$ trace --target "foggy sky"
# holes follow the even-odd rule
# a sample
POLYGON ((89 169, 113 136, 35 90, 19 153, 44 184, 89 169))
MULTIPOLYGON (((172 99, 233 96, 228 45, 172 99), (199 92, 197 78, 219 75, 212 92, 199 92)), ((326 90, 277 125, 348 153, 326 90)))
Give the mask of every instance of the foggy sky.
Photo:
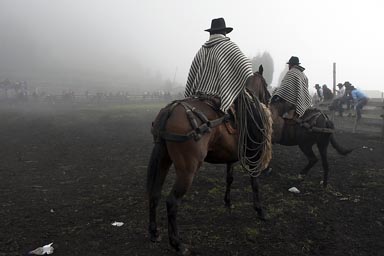
POLYGON ((0 0, 0 80, 10 77, 18 80, 33 79, 40 81, 63 80, 82 83, 119 83, 123 86, 134 86, 143 82, 143 75, 157 79, 168 79, 184 86, 192 59, 199 48, 208 38, 208 33, 203 30, 209 28, 212 18, 225 17, 228 26, 235 28, 228 36, 239 45, 240 49, 250 58, 267 50, 274 60, 275 70, 272 85, 276 85, 279 76, 290 56, 295 55, 299 57, 309 79, 311 91, 315 83, 332 85, 332 63, 337 62, 337 82, 349 81, 359 88, 383 91, 384 72, 381 67, 384 60, 384 36, 382 32, 384 5, 380 0, 351 1, 343 0, 334 1, 276 0, 264 1, 182 0, 0 0))

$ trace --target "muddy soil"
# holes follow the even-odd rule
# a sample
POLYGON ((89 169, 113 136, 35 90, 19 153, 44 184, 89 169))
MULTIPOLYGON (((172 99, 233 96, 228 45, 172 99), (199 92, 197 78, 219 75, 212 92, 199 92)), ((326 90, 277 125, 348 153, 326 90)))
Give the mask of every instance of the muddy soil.
MULTIPOLYGON (((146 169, 152 144, 149 125, 160 107, 155 105, 93 107, 89 106, 46 106, 33 107, 2 107, 0 111, 0 255, 24 255, 37 247, 53 242, 55 255, 175 255, 168 243, 165 203, 164 199, 172 184, 174 176, 171 170, 164 187, 158 215, 162 238, 158 244, 149 242, 147 234, 147 205, 145 195, 146 169), (114 221, 124 222, 122 227, 111 226, 114 221)), ((274 146, 274 156, 271 174, 261 179, 262 199, 268 214, 268 221, 260 221, 252 209, 251 192, 248 175, 237 168, 232 191, 233 210, 224 209, 225 166, 206 164, 201 168, 182 204, 178 219, 183 240, 192 246, 193 255, 384 255, 384 145, 378 135, 361 132, 355 134, 339 130, 336 135, 339 142, 346 147, 360 147, 346 157, 338 155, 333 148, 329 148, 330 177, 328 190, 324 190, 320 184, 323 172, 319 161, 304 181, 299 181, 296 176, 307 160, 297 147, 274 146), (288 189, 295 186, 300 190, 300 194, 289 193, 288 189)))

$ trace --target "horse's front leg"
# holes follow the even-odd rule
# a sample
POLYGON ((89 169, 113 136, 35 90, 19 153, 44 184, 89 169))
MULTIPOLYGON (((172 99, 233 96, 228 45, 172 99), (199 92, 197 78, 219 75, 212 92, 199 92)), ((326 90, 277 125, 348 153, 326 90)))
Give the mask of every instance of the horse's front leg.
POLYGON ((225 206, 226 208, 231 209, 231 200, 230 196, 231 184, 232 184, 234 179, 233 176, 233 164, 231 163, 227 163, 226 168, 226 190, 224 198, 225 206))
POLYGON ((260 195, 259 190, 259 184, 258 179, 257 177, 253 177, 251 176, 250 178, 252 190, 253 192, 253 206, 257 213, 258 213, 258 217, 262 220, 266 220, 265 212, 263 208, 262 208, 260 195))

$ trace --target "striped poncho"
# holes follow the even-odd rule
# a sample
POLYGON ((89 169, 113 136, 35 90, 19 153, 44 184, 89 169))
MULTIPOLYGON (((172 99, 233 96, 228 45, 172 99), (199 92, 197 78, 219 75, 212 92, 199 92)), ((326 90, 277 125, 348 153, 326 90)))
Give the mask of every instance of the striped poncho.
POLYGON ((304 113, 311 105, 311 98, 308 89, 308 80, 306 76, 303 72, 304 68, 300 66, 294 66, 287 72, 282 81, 280 87, 276 88, 273 93, 272 97, 276 95, 280 97, 291 104, 295 105, 296 109, 296 113, 301 117, 304 113))
POLYGON ((250 60, 243 54, 235 43, 231 42, 229 38, 222 35, 214 35, 200 48, 193 61, 190 69, 185 92, 185 97, 189 97, 200 93, 217 96, 221 99, 221 105, 220 109, 224 112, 228 110, 230 106, 239 94, 244 89, 247 79, 253 74, 250 60))

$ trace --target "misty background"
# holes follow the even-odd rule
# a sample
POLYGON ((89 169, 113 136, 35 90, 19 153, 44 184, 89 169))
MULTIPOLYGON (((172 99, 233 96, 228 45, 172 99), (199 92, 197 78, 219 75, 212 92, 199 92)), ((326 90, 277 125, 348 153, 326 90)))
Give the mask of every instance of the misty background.
POLYGON ((85 90, 122 90, 134 93, 150 90, 184 88, 190 65, 198 49, 208 38, 208 33, 203 30, 210 27, 211 18, 224 17, 228 26, 233 27, 233 32, 228 35, 253 62, 256 69, 259 59, 270 59, 264 68, 271 86, 278 86, 289 57, 294 55, 299 57, 309 79, 311 93, 315 83, 326 84, 332 88, 333 62, 337 64, 337 82, 349 81, 359 89, 383 91, 384 75, 382 71, 384 37, 382 30, 384 23, 384 3, 378 0, 353 1, 307 1, 303 0, 235 1, 133 0, 0 0, 0 80, 8 79, 27 82, 30 87, 59 92, 65 89, 81 92, 85 90))

